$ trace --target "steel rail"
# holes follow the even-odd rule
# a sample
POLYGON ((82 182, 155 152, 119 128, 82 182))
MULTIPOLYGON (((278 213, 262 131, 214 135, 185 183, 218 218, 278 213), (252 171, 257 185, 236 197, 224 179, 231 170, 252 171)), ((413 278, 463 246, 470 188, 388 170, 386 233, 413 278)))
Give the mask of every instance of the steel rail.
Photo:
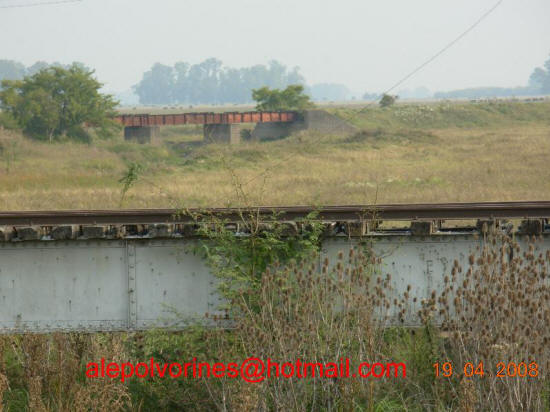
POLYGON ((212 216, 229 221, 238 222, 244 217, 257 216, 266 221, 275 217, 282 221, 295 221, 306 217, 313 212, 317 212, 317 219, 322 221, 345 222, 355 222, 374 218, 378 220, 451 220, 474 219, 527 219, 550 218, 550 201, 526 201, 522 202, 451 203, 431 204, 405 204, 326 206, 317 208, 309 206, 238 208, 214 208, 179 210, 171 209, 94 210, 40 211, 10 211, 0 212, 0 226, 43 226, 54 225, 137 224, 176 223, 189 223, 212 216))

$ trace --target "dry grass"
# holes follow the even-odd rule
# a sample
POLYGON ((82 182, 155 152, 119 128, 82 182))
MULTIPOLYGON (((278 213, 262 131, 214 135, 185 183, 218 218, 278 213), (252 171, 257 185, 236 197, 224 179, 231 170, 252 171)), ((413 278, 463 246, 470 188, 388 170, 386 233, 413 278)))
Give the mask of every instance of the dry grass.
POLYGON ((531 104, 538 116, 531 116, 527 104, 518 104, 517 116, 491 112, 491 117, 475 118, 479 126, 463 125, 451 108, 449 125, 442 126, 441 113, 435 122, 416 122, 414 128, 403 127, 406 121, 392 122, 387 114, 376 108, 355 115, 357 124, 369 127, 374 119, 381 125, 360 136, 334 136, 306 133, 277 141, 258 143, 244 143, 238 146, 198 145, 199 135, 167 129, 159 141, 147 147, 123 142, 122 137, 92 145, 65 143, 50 144, 31 141, 17 135, 0 132, 1 147, 13 148, 6 142, 15 141, 14 158, 10 158, 6 149, 0 155, 0 210, 142 207, 225 206, 240 204, 234 190, 236 180, 244 184, 251 204, 335 204, 476 201, 537 200, 547 199, 550 191, 550 168, 547 157, 550 150, 550 104, 531 104), (121 204, 121 184, 117 181, 123 176, 129 162, 139 162, 146 170, 121 204))

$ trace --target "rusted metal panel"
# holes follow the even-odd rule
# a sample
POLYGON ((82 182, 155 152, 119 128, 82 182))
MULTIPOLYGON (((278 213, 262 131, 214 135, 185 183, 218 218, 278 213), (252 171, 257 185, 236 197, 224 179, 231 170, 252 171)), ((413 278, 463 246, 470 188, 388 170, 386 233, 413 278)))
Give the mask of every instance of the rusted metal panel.
POLYGON ((221 124, 244 123, 279 122, 293 122, 297 117, 294 112, 257 112, 235 113, 229 112, 227 113, 193 113, 157 115, 144 114, 132 115, 121 115, 116 117, 115 120, 124 126, 139 126, 143 127, 150 126, 181 125, 188 124, 221 124))

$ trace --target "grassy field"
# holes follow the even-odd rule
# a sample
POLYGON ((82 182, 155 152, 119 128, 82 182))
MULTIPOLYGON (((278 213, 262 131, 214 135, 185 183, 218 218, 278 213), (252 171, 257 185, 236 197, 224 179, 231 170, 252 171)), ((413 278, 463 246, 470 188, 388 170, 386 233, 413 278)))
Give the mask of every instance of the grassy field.
MULTIPOLYGON (((545 277, 549 257, 536 259, 531 249, 512 255, 501 253, 515 244, 484 242, 490 248, 470 257, 473 266, 464 271, 476 284, 469 287, 460 275, 454 283, 458 262, 452 268, 451 283, 439 298, 433 291, 434 312, 448 310, 446 293, 450 290, 469 301, 454 330, 461 338, 447 339, 438 333, 427 315, 425 328, 414 329, 393 327, 382 331, 369 312, 380 311, 386 295, 367 293, 372 276, 377 274, 373 256, 356 248, 339 256, 335 272, 309 269, 311 263, 272 265, 282 239, 270 236, 232 237, 213 229, 209 247, 213 273, 231 286, 227 290, 243 293, 245 305, 233 304, 235 327, 230 330, 192 327, 180 333, 158 331, 126 334, 36 334, 0 336, 0 410, 64 411, 69 410, 252 410, 270 407, 274 410, 480 410, 548 410, 548 375, 543 369, 550 361, 547 339, 548 292, 545 277), (253 386, 242 379, 136 379, 84 379, 85 364, 101 360, 137 363, 151 358, 168 363, 197 359, 212 363, 244 359, 252 354, 276 359, 334 360, 334 353, 351 354, 352 363, 372 359, 383 362, 407 362, 407 377, 398 379, 322 379, 310 382, 274 379, 253 386), (433 360, 459 365, 464 359, 491 365, 503 359, 518 362, 535 358, 542 371, 538 379, 501 379, 490 372, 482 379, 461 379, 460 366, 452 379, 434 378, 433 360), (342 312, 320 302, 341 302, 342 312), (312 273, 329 273, 327 283, 312 273)), ((550 199, 550 103, 500 103, 402 104, 383 110, 376 106, 327 108, 358 127, 357 133, 337 136, 309 132, 270 142, 248 142, 234 146, 202 143, 201 126, 163 128, 161 137, 149 146, 125 142, 122 136, 89 144, 65 142, 48 143, 33 141, 16 132, 0 131, 0 210, 209 206, 479 201, 550 199), (132 165, 140 165, 136 181, 123 196, 123 179, 132 165)), ((304 250, 317 250, 313 236, 294 243, 286 259, 301 257, 304 250)), ((380 283, 388 294, 389 277, 380 283)), ((404 293, 404 309, 412 309, 404 293)), ((313 269, 320 258, 312 258, 313 269)))
POLYGON ((97 141, 90 145, 75 143, 40 143, 7 131, 0 132, 0 210, 173 207, 259 205, 314 205, 376 203, 546 200, 550 199, 550 102, 525 103, 496 102, 477 104, 401 104, 384 110, 375 106, 334 108, 328 109, 355 124, 361 131, 354 135, 338 136, 308 132, 271 142, 249 142, 234 146, 201 143, 201 129, 196 127, 164 128, 160 138, 150 146, 124 142, 121 135, 109 141, 97 141), (131 163, 143 166, 139 178, 122 199, 122 179, 131 163))

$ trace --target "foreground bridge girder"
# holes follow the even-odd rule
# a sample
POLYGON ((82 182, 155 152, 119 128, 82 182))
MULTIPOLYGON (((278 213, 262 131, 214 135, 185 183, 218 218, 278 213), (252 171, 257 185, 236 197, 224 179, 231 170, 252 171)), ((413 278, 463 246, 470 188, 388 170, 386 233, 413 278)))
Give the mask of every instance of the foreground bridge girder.
MULTIPOLYGON (((0 212, 0 333, 137 330, 158 327, 182 328, 191 320, 205 319, 205 314, 216 314, 220 304, 215 278, 197 250, 197 245, 208 240, 199 237, 201 225, 223 220, 228 229, 247 237, 249 226, 240 224, 247 215, 262 222, 262 230, 268 230, 274 219, 283 226, 285 235, 297 234, 309 227, 302 219, 314 213, 315 219, 324 225, 320 260, 327 256, 334 263, 339 252, 369 242, 376 256, 382 258, 378 271, 383 276, 390 273, 394 292, 398 297, 411 285, 410 297, 418 303, 434 290, 441 291, 442 281, 455 260, 465 269, 469 255, 482 245, 488 229, 516 235, 521 239, 526 235, 539 237, 537 246, 542 254, 550 249, 550 202, 511 202, 392 205, 327 206, 315 209, 310 207, 264 207, 248 209, 156 210, 109 210, 0 212), (477 219, 474 225, 450 228, 443 224, 445 220, 460 220, 463 225, 465 219, 477 219), (409 221, 409 227, 388 228, 381 225, 382 221, 409 221), (517 228, 508 219, 523 220, 517 228)), ((411 325, 419 324, 414 315, 407 322, 411 325)))
MULTIPOLYGON (((201 256, 195 253, 198 240, 191 238, 153 239, 33 241, 0 244, 0 333, 71 331, 109 331, 140 330, 157 327, 183 328, 191 321, 205 319, 205 315, 217 313, 221 301, 216 292, 216 279, 201 256)), ((449 274, 455 259, 466 269, 468 256, 482 244, 483 238, 471 233, 448 233, 420 236, 399 234, 374 236, 372 246, 375 254, 382 257, 380 275, 391 274, 393 290, 400 297, 410 284, 410 296, 418 298, 411 312, 416 314, 422 299, 429 297, 433 290, 442 291, 444 276, 449 274)), ((328 257, 331 262, 336 262, 338 253, 358 245, 359 238, 341 237, 329 237, 323 241, 320 259, 328 257)), ((550 236, 545 234, 540 245, 541 250, 550 249, 550 236)), ((418 320, 414 317, 406 321, 412 325, 418 324, 418 320)))

